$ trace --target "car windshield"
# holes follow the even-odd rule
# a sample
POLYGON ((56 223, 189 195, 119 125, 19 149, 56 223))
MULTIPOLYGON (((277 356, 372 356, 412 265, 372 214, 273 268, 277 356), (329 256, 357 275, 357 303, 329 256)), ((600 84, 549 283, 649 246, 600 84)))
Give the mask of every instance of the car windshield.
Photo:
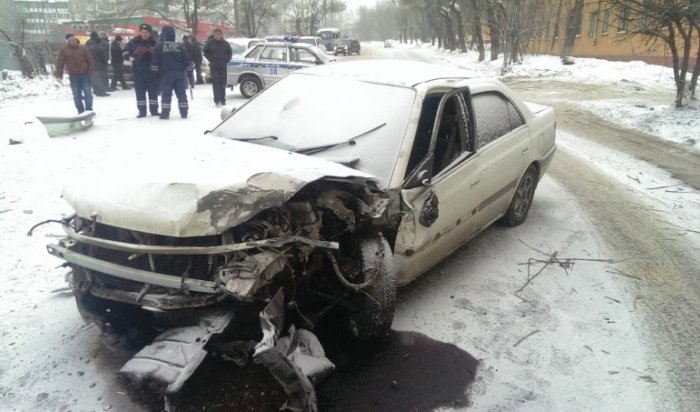
POLYGON ((242 54, 246 49, 245 45, 232 42, 229 42, 230 46, 231 44, 232 54, 236 55, 237 54, 242 54))
POLYGON ((345 39, 338 41, 338 45, 344 45, 342 46, 350 45, 352 41, 345 39))
POLYGON ((314 45, 316 45, 316 41, 315 38, 311 37, 302 37, 300 38, 299 38, 298 42, 303 43, 314 45))
POLYGON ((295 73, 286 77, 265 90, 235 112, 212 132, 217 136, 233 139, 245 139, 257 144, 267 145, 291 151, 326 145, 330 146, 311 155, 340 161, 351 158, 359 158, 356 169, 375 175, 383 186, 388 186, 401 146, 415 99, 414 89, 336 78, 295 73), (357 136, 353 144, 341 144, 357 136), (276 138, 261 138, 275 135, 276 138))

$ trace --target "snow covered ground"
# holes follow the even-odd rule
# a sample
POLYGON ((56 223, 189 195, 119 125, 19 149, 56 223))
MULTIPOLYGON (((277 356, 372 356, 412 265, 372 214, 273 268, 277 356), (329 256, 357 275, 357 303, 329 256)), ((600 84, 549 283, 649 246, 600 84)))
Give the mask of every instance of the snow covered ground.
MULTIPOLYGON (((616 265, 604 262, 611 254, 577 201, 548 176, 541 182, 529 220, 517 229, 491 228, 414 284, 400 291, 394 329, 419 332, 457 346, 482 361, 469 399, 476 410, 678 410, 662 365, 647 349, 636 313, 635 281, 614 274, 616 265), (528 258, 547 258, 538 251, 583 259, 567 271, 553 265, 522 293, 526 303, 511 293, 525 284, 528 258)), ((218 123, 219 111, 213 104, 210 86, 196 86, 189 119, 183 120, 175 112, 167 122, 151 117, 137 120, 133 91, 119 91, 106 98, 95 97, 96 125, 88 131, 61 138, 49 138, 35 115, 72 115, 75 111, 68 86, 59 86, 51 79, 24 80, 16 77, 0 84, 0 230, 2 234, 0 314, 0 410, 144 410, 143 406, 131 402, 112 376, 124 359, 107 359, 99 351, 98 331, 83 324, 70 297, 54 291, 65 286, 58 260, 46 254, 45 245, 61 232, 57 227, 42 227, 30 238, 25 234, 36 223, 69 212, 60 198, 61 187, 72 175, 85 173, 106 157, 127 157, 140 149, 133 141, 159 135, 195 140, 218 123), (23 143, 9 145, 10 138, 23 143)), ((587 159, 677 226, 700 231, 700 193, 686 187, 680 200, 663 191, 641 189, 681 186, 664 171, 622 153, 612 151, 568 133, 558 133, 559 147, 587 159)), ((555 57, 531 56, 505 76, 529 76, 545 81, 586 82, 612 89, 622 82, 637 84, 641 92, 652 89, 674 94, 671 70, 638 62, 618 63, 579 58, 573 66, 562 66, 555 57)), ((683 145, 689 150, 699 150, 700 117, 696 108, 673 110, 673 101, 629 103, 629 99, 581 102, 612 121, 683 145)), ((444 63, 462 66, 487 76, 501 76, 501 62, 478 63, 473 52, 463 56, 426 47, 396 46, 444 63)), ((378 57, 390 57, 397 51, 370 44, 378 57)), ((239 92, 228 93, 229 103, 242 103, 239 92)), ((700 235, 690 238, 700 251, 700 235)))

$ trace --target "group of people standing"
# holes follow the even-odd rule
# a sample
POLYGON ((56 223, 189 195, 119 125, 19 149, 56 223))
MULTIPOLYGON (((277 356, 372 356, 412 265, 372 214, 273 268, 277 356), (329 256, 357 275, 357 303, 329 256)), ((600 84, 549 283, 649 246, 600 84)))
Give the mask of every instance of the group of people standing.
POLYGON ((96 96, 108 96, 107 90, 115 91, 118 82, 123 90, 130 89, 124 79, 124 61, 128 59, 131 63, 138 113, 137 118, 147 117, 148 112, 163 119, 169 119, 173 91, 177 97, 180 116, 186 119, 189 108, 186 91, 189 85, 195 87, 194 71, 198 77, 196 83, 204 84, 201 69, 203 49, 194 36, 184 35, 182 43, 176 42, 175 31, 172 26, 164 26, 158 42, 154 37, 152 27, 147 24, 140 24, 139 34, 131 39, 122 50, 121 46, 122 36, 116 35, 110 46, 108 37, 92 32, 85 46, 80 45, 79 39, 70 34, 66 35, 66 44, 59 53, 56 68, 56 78, 62 79, 65 67, 68 72, 75 105, 79 113, 92 110, 93 102, 92 89, 96 96), (113 72, 112 81, 108 88, 107 65, 111 57, 113 72), (158 98, 161 94, 160 112, 158 98))

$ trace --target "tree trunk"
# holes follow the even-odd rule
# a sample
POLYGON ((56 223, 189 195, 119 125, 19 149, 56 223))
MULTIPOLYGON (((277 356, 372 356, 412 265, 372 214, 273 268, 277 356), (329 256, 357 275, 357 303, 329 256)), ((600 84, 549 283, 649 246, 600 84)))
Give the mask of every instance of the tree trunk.
POLYGON ((583 5, 583 0, 576 0, 573 8, 567 18, 566 35, 561 54, 562 59, 570 56, 577 36, 580 31, 581 16, 583 5))
POLYGON ((239 0, 234 0, 234 23, 236 31, 236 32, 240 37, 241 33, 240 20, 239 14, 240 14, 239 4, 239 0))
POLYGON ((554 30, 552 34, 551 42, 550 46, 550 50, 554 48, 557 38, 559 37, 561 12, 563 5, 563 0, 560 0, 559 3, 557 10, 557 14, 556 14, 554 30))
POLYGON ((500 30, 493 6, 491 0, 486 1, 487 7, 487 18, 491 39, 491 49, 490 60, 492 61, 497 60, 500 53, 501 43, 501 37, 500 30))
POLYGON ((465 42, 464 28, 461 11, 455 6, 456 0, 453 0, 451 4, 451 10, 454 14, 457 22, 457 39, 459 48, 461 53, 467 53, 467 48, 465 42))
POLYGON ((471 40, 476 43, 477 49, 479 53, 479 57, 478 61, 482 62, 485 58, 485 53, 484 42, 482 32, 481 20, 480 11, 478 4, 478 0, 471 0, 472 5, 473 9, 473 16, 472 31, 473 35, 471 40))
MULTIPOLYGON (((689 89, 690 87, 690 97, 692 100, 696 100, 695 95, 695 90, 696 92, 698 78, 700 74, 700 42, 698 48, 696 52, 696 59, 694 65, 693 73, 692 74, 689 89)), ((700 32, 700 28, 696 31, 700 32)))

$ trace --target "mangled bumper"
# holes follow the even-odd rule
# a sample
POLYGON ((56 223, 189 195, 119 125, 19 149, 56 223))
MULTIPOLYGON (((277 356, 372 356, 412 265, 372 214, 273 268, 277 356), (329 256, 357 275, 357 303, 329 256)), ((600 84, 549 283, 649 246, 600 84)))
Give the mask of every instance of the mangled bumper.
POLYGON ((161 309, 170 309, 208 305, 229 296, 245 301, 250 300, 256 289, 269 280, 280 270, 280 254, 276 251, 290 245, 305 245, 315 248, 339 249, 338 243, 311 239, 300 236, 289 236, 216 246, 169 246, 127 243, 80 234, 69 227, 64 227, 67 237, 58 244, 47 245, 47 252, 66 261, 74 268, 84 272, 85 277, 89 278, 91 293, 96 296, 143 306, 150 306, 161 309), (152 263, 158 259, 176 256, 214 256, 256 250, 256 253, 246 254, 242 261, 219 268, 210 280, 191 278, 185 270, 180 276, 142 269, 108 261, 82 253, 79 248, 93 253, 95 249, 128 254, 127 260, 146 255, 153 270, 156 265, 152 263), (94 273, 143 285, 139 290, 105 286, 104 282, 95 281, 94 273))

